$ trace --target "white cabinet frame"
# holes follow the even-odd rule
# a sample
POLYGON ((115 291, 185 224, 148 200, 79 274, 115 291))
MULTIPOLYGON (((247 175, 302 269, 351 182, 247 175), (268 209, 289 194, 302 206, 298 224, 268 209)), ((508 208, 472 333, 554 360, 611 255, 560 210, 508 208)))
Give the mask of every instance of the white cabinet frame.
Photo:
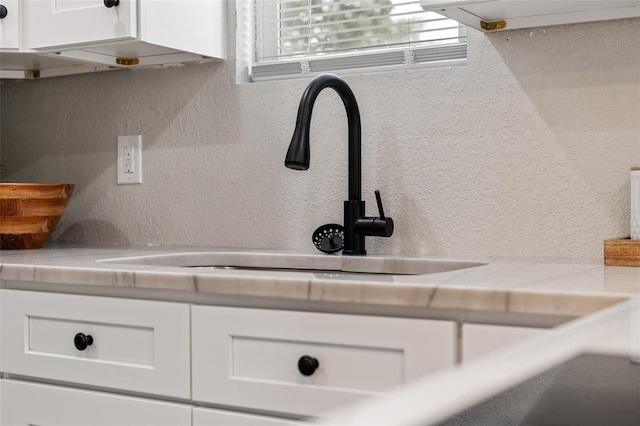
POLYGON ((640 16, 640 0, 561 0, 557 1, 537 0, 421 0, 421 4, 424 9, 434 11, 483 32, 538 27, 585 22, 630 18, 640 16))

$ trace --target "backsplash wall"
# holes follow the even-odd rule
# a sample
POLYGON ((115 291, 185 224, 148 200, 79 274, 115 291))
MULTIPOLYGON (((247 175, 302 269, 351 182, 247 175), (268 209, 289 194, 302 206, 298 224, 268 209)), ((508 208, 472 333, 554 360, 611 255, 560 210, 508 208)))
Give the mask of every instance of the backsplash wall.
MULTIPOLYGON (((396 221, 396 233, 389 239, 367 238, 368 252, 464 256, 602 258, 602 240, 629 234, 629 167, 640 163, 640 19, 632 19, 484 35, 469 29, 469 60, 466 66, 344 76, 358 98, 363 124, 363 194, 370 215, 376 212, 373 190, 381 189, 386 213, 396 221)), ((58 241, 94 244, 140 244, 289 249, 312 253, 311 232, 321 224, 342 221, 342 203, 347 193, 347 119, 340 98, 330 89, 320 94, 313 113, 311 170, 302 173, 284 168, 284 156, 294 128, 299 99, 309 79, 236 85, 234 59, 221 63, 177 68, 110 72, 22 82, 1 82, 1 154, 11 171, 6 181, 60 181, 76 183, 76 192, 54 237, 58 241), (130 134, 143 134, 143 185, 116 185, 116 137, 130 134)))

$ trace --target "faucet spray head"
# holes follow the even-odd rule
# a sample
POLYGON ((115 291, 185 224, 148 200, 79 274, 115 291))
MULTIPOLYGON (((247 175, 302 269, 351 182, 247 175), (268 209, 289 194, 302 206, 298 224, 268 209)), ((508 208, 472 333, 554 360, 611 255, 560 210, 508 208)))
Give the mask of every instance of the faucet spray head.
POLYGON ((308 123, 297 123, 292 139, 285 158, 285 167, 296 170, 306 170, 309 168, 310 160, 310 152, 309 133, 310 127, 308 123))

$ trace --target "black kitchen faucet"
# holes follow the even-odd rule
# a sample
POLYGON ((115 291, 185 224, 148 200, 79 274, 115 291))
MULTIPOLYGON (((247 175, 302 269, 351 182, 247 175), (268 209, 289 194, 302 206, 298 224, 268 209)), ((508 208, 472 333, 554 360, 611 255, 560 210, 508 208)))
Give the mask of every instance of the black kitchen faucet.
POLYGON ((320 92, 327 87, 334 89, 342 99, 346 110, 348 121, 348 200, 344 202, 344 255, 366 255, 365 236, 372 236, 391 237, 394 227, 392 218, 384 216, 380 195, 376 190, 376 196, 380 217, 365 217, 365 202, 361 200, 361 123, 359 109, 354 94, 346 82, 341 78, 332 74, 322 74, 312 80, 303 93, 299 107, 296 126, 291 142, 286 155, 285 167, 296 170, 308 170, 310 161, 310 151, 309 136, 311 117, 314 103, 320 92))

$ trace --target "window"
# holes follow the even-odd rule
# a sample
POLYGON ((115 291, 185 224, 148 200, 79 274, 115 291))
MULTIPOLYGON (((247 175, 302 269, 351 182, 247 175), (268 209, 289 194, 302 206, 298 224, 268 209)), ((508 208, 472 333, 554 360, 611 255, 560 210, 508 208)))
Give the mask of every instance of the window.
POLYGON ((419 0, 246 0, 251 2, 252 11, 246 10, 253 35, 249 44, 253 46, 248 66, 253 80, 264 80, 277 78, 301 76, 318 72, 361 70, 368 68, 376 69, 464 63, 466 59, 466 29, 456 22, 435 13, 425 11, 421 8, 419 0))

